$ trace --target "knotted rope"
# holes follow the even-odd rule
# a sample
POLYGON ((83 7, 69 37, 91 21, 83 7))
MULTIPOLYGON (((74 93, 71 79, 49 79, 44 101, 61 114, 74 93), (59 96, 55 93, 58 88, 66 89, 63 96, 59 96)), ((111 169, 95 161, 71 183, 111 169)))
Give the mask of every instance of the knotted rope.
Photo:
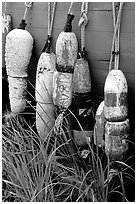
MULTIPOLYGON (((121 32, 117 30, 120 30, 121 14, 122 14, 123 2, 120 2, 119 10, 118 13, 117 18, 117 22, 114 17, 113 19, 114 29, 114 32, 112 42, 111 54, 109 66, 109 70, 110 72, 112 68, 113 54, 115 54, 119 55, 119 49, 118 52, 117 53, 115 52, 114 48, 115 44, 118 50, 119 48, 119 45, 117 47, 117 43, 118 45, 119 43, 119 33, 118 36, 118 41, 116 40, 117 34, 117 32, 121 32)), ((116 62, 117 60, 116 64, 116 67, 114 68, 118 69, 119 63, 119 57, 120 56, 116 57, 116 62)), ((113 10, 115 10, 114 8, 114 4, 112 4, 113 14, 113 18, 115 15, 115 11, 113 10)))
POLYGON ((88 2, 82 2, 81 9, 81 16, 79 21, 78 26, 81 27, 81 53, 85 48, 85 28, 88 22, 87 12, 88 10, 88 2))

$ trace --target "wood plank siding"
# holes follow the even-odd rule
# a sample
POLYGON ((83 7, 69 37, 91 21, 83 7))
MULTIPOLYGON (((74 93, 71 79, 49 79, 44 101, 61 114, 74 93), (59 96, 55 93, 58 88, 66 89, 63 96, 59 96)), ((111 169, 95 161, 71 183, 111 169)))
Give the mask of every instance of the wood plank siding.
MULTIPOLYGON (((92 86, 95 98, 103 99, 103 88, 106 77, 108 73, 108 67, 109 63, 113 32, 112 6, 111 2, 89 2, 88 19, 89 19, 88 24, 86 28, 86 49, 88 54, 88 58, 91 72, 92 86)), ((119 68, 123 71, 127 79, 128 84, 129 88, 129 109, 131 114, 134 114, 135 98, 135 2, 125 2, 123 9, 121 22, 120 45, 120 64, 119 68)), ((29 10, 26 17, 27 23, 26 30, 28 30, 35 39, 33 53, 28 69, 29 79, 32 84, 35 85, 35 80, 37 63, 45 43, 47 36, 48 23, 47 14, 47 2, 34 2, 32 9, 29 10)), ((53 41, 52 48, 55 53, 55 48, 56 40, 59 34, 63 29, 64 25, 66 21, 66 16, 71 2, 57 2, 54 25, 53 30, 53 41)), ((8 2, 7 5, 7 13, 11 14, 12 18, 13 28, 17 28, 24 14, 25 7, 23 2, 8 2)), ((73 29, 80 43, 80 30, 78 26, 78 22, 80 17, 81 2, 74 2, 72 9, 73 13, 75 17, 73 21, 73 29)), ((34 95, 34 91, 28 86, 29 91, 34 95)), ((4 9, 4 2, 2 6, 4 9)), ((4 53, 3 58, 4 60, 4 53)))

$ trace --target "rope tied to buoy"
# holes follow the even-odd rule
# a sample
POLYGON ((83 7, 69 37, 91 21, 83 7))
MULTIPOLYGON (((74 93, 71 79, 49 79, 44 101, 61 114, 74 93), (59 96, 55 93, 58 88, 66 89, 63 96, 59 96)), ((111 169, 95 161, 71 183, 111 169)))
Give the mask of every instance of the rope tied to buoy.
POLYGON ((26 6, 23 18, 25 20, 26 19, 26 15, 29 7, 30 8, 31 8, 33 3, 34 2, 25 2, 25 6, 26 6))
POLYGON ((27 25, 26 22, 26 15, 29 7, 30 8, 31 8, 33 3, 34 2, 25 2, 25 8, 26 6, 23 18, 18 28, 19 29, 25 29, 26 25, 27 25))
POLYGON ((56 2, 53 2, 52 14, 51 11, 51 2, 48 2, 48 36, 51 36, 52 33, 54 20, 56 7, 56 2))
POLYGON ((52 40, 52 34, 53 26, 55 15, 56 6, 56 2, 53 3, 52 13, 51 10, 51 2, 48 2, 48 34, 45 46, 44 47, 42 52, 50 53, 50 49, 52 40))
POLYGON ((85 27, 87 26, 88 22, 87 11, 88 13, 88 2, 82 2, 81 9, 81 14, 80 19, 78 25, 80 28, 81 26, 81 53, 84 52, 85 52, 85 27))
POLYGON ((74 2, 71 2, 68 12, 68 14, 72 14, 72 7, 74 2))
POLYGON ((113 14, 113 18, 114 30, 113 37, 112 41, 111 54, 109 65, 109 73, 112 69, 112 65, 114 54, 115 56, 115 69, 118 69, 119 63, 119 45, 120 29, 121 18, 122 10, 124 2, 120 2, 119 8, 117 16, 117 21, 116 18, 115 9, 115 5, 116 4, 112 3, 113 14))

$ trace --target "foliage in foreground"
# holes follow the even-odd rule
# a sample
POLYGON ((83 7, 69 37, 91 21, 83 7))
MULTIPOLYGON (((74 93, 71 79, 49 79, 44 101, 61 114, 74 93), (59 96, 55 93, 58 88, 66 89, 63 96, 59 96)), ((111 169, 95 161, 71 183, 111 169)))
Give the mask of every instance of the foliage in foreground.
POLYGON ((108 158, 104 159, 101 155, 99 157, 98 148, 93 151, 93 147, 89 144, 88 149, 88 155, 85 160, 81 155, 81 150, 76 145, 67 126, 67 117, 60 129, 60 134, 53 134, 53 129, 46 137, 44 142, 42 142, 34 130, 32 126, 28 125, 24 118, 21 116, 11 117, 8 128, 5 124, 2 128, 3 130, 2 162, 3 168, 3 201, 30 202, 63 202, 67 201, 80 202, 97 202, 95 201, 101 202, 114 201, 113 199, 117 197, 118 201, 127 201, 124 185, 129 180, 134 183, 134 176, 127 171, 128 169, 133 172, 133 169, 125 163, 118 161, 110 162, 108 158), (119 170, 112 168, 115 166, 119 166, 119 170))

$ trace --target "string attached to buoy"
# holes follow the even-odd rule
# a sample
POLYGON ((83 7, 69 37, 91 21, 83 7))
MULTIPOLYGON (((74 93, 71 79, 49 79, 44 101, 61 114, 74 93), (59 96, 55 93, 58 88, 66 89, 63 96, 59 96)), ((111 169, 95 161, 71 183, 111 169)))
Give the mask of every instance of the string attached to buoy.
POLYGON ((52 33, 54 20, 56 7, 56 2, 53 2, 53 6, 52 11, 51 13, 51 2, 48 2, 48 33, 47 40, 42 52, 45 52, 50 53, 50 51, 52 40, 52 33))
POLYGON ((81 57, 85 57, 85 27, 87 26, 88 20, 87 14, 88 10, 88 2, 82 2, 81 11, 81 16, 79 21, 78 26, 81 27, 81 57))
MULTIPOLYGON (((120 5, 117 17, 117 21, 115 18, 115 16, 113 22, 114 26, 114 30, 113 37, 112 41, 111 54, 109 65, 109 73, 112 69, 112 65, 113 59, 115 52, 115 44, 116 44, 118 43, 119 45, 119 42, 116 43, 116 40, 117 32, 120 32, 117 30, 120 30, 121 14, 122 14, 123 2, 121 2, 120 5)), ((113 11, 113 16, 115 11, 114 7, 113 9, 114 5, 112 5, 113 11)), ((119 60, 119 57, 116 59, 119 60)), ((116 55, 119 55, 119 51, 118 54, 116 55)))
POLYGON ((27 25, 26 21, 26 17, 28 9, 32 8, 33 2, 25 2, 25 10, 21 23, 19 25, 18 29, 25 29, 26 25, 27 25))

